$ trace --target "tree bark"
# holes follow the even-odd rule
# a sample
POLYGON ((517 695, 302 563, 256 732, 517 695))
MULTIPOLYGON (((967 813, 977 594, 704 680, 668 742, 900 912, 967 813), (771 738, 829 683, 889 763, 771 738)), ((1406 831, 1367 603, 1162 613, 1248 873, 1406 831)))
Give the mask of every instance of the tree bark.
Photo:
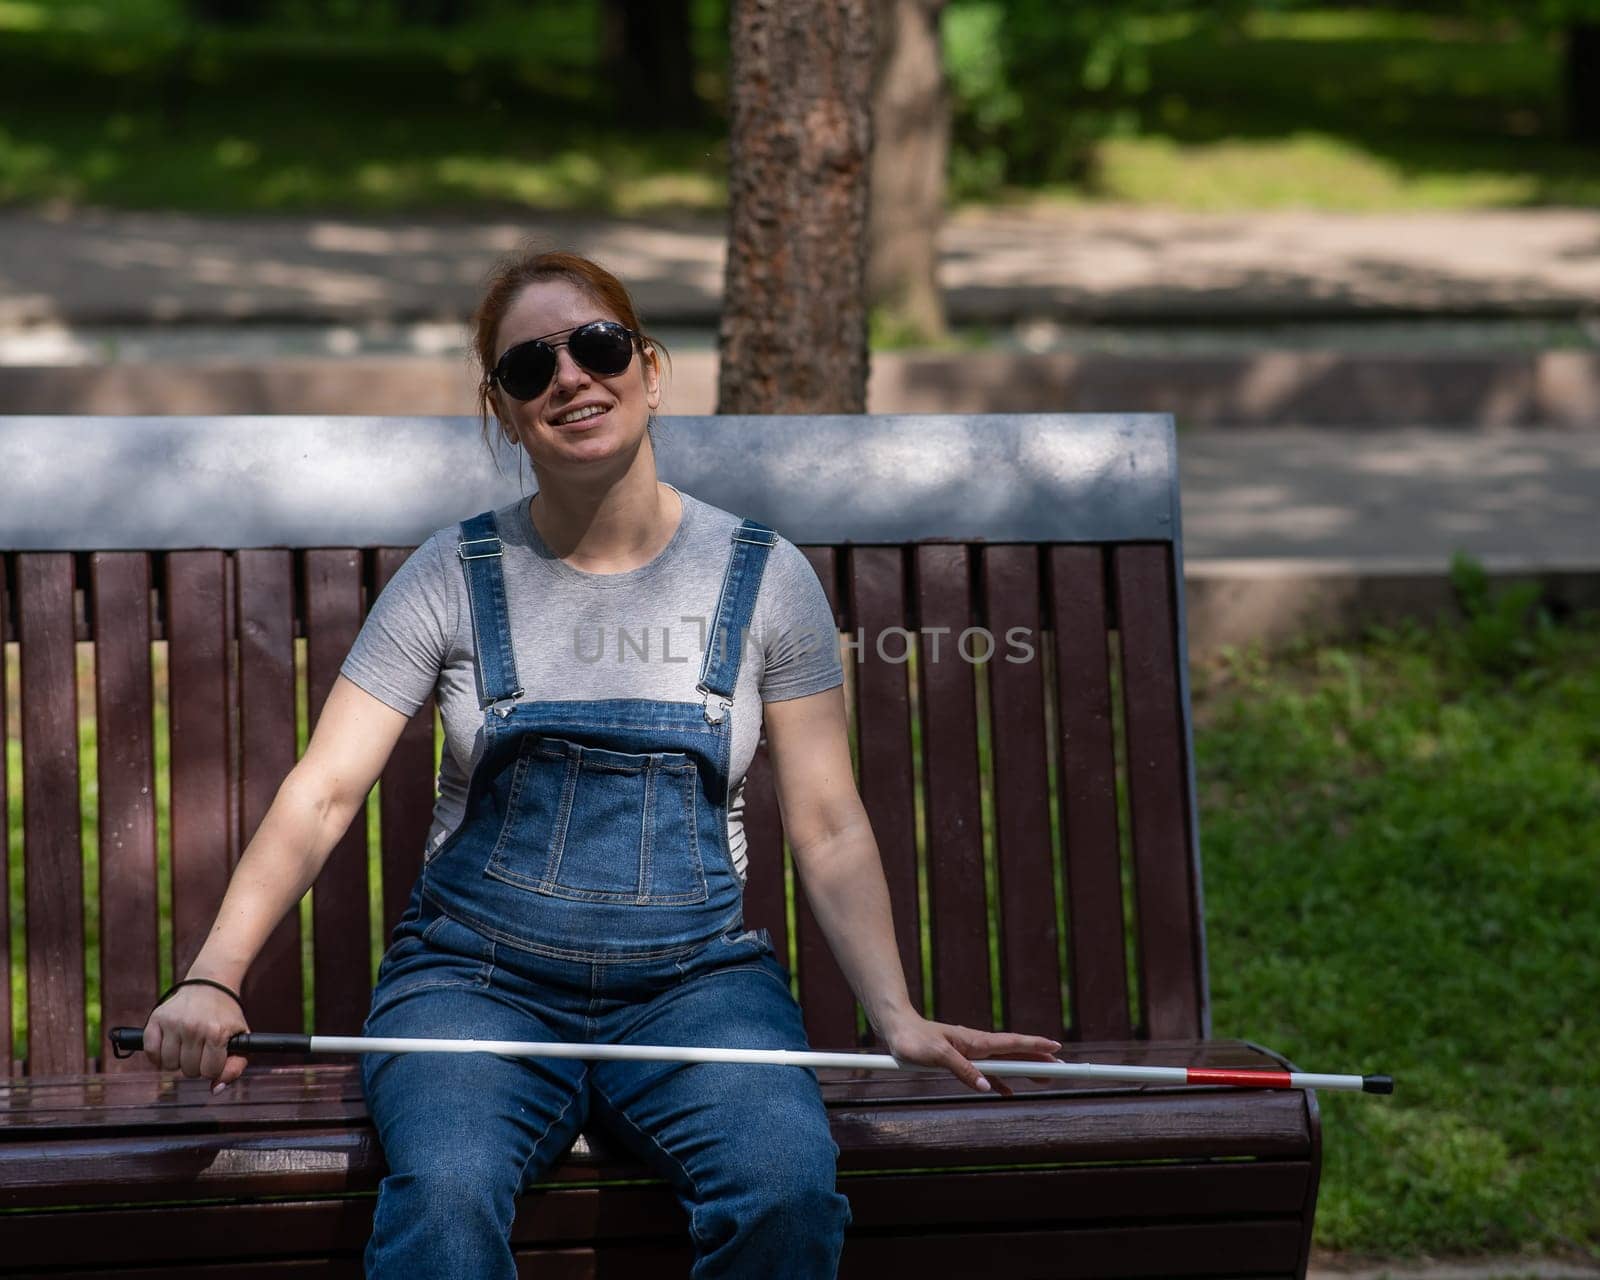
POLYGON ((1567 132, 1570 140, 1591 144, 1600 142, 1600 23, 1574 21, 1565 30, 1565 86, 1567 102, 1567 132))
POLYGON ((950 103, 943 72, 939 22, 947 0, 874 0, 875 41, 869 268, 869 298, 885 311, 889 324, 906 338, 931 342, 946 336, 945 314, 937 280, 937 241, 944 210, 950 130, 950 103))
POLYGON ((604 0, 602 17, 603 60, 627 112, 651 127, 663 124, 690 124, 698 118, 701 108, 694 87, 694 64, 690 33, 690 0, 604 0))
POLYGON ((204 25, 246 27, 263 25, 267 19, 268 0, 189 0, 188 11, 193 20, 204 25))
POLYGON ((868 365, 865 291, 872 37, 870 0, 734 0, 731 16, 730 101, 730 227, 721 328, 718 413, 864 412, 868 365))

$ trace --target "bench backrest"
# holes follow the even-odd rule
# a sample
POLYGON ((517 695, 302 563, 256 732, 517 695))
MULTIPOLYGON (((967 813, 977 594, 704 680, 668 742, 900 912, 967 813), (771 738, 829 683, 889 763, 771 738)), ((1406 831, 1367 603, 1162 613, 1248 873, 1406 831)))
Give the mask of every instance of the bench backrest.
MULTIPOLYGON (((912 997, 944 1020, 1058 1033, 1077 1041, 1207 1037, 1210 1033, 1182 602, 1182 563, 1173 425, 1166 416, 663 418, 658 447, 661 475, 702 500, 770 524, 803 548, 832 602, 843 645, 861 791, 883 856, 912 997)), ((469 418, 0 418, 0 578, 8 669, 0 710, 21 748, 0 801, 20 801, 23 908, 27 1059, 11 1067, 37 1075, 145 1067, 101 1059, 91 1032, 144 1021, 165 971, 182 974, 201 944, 234 863, 297 754, 296 724, 320 709, 369 604, 415 545, 435 529, 534 488, 512 460, 501 474, 469 418), (161 793, 170 794, 170 831, 157 829, 161 793), (96 748, 80 750, 80 718, 91 723, 96 748), (99 986, 98 1018, 87 1007, 86 986, 99 986)), ((314 888, 307 965, 293 912, 250 974, 245 997, 254 1027, 287 1031, 302 1026, 303 967, 311 977, 312 1030, 349 1034, 365 1017, 377 939, 397 918, 416 873, 432 804, 437 742, 431 701, 411 722, 380 781, 375 855, 364 823, 353 822, 314 888)), ((752 872, 746 912, 793 961, 812 1042, 821 1048, 859 1044, 857 1008, 801 895, 793 891, 763 742, 745 786, 752 872)), ((0 1028, 13 1025, 13 982, 0 982, 0 1028)), ((12 976, 7 913, 0 912, 0 962, 12 976)))

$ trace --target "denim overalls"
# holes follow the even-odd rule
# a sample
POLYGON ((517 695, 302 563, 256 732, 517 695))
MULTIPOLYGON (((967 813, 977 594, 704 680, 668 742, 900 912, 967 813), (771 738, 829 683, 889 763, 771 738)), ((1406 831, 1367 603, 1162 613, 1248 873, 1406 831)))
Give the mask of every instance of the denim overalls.
MULTIPOLYGON (((460 825, 428 856, 379 972, 366 1035, 807 1048, 801 1017, 764 930, 743 930, 742 893, 727 844, 731 703, 774 531, 749 519, 736 528, 693 702, 634 699, 520 701, 494 513, 463 522, 458 552, 468 583, 484 734, 460 825)), ((368 1277, 514 1277, 508 1237, 518 1193, 563 1154, 590 1117, 671 1182, 689 1216, 697 1280, 717 1276, 832 1277, 850 1210, 835 1188, 836 1153, 813 1072, 795 1067, 506 1058, 487 1054, 364 1055, 362 1081, 388 1164, 365 1257, 368 1277)))

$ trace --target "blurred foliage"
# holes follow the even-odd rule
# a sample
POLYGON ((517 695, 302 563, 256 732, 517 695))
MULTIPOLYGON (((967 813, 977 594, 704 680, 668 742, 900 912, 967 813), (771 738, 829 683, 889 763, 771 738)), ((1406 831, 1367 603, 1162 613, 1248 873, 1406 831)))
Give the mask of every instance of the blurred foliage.
POLYGON ((1234 16, 1239 0, 1226 0, 1200 9, 1182 0, 1128 0, 1090 5, 1061 4, 1054 0, 953 0, 943 16, 946 63, 956 107, 953 136, 953 187, 966 193, 1008 182, 1081 183, 1088 177, 1094 145, 1103 138, 1133 133, 1141 123, 1134 100, 1151 90, 1150 37, 1161 31, 1161 18, 1176 19, 1176 30, 1187 34, 1200 25, 1224 27, 1234 16))
MULTIPOLYGON (((505 206, 616 212, 719 207, 724 198, 725 162, 721 128, 640 127, 604 70, 601 13, 598 4, 479 0, 463 21, 444 30, 405 21, 399 9, 319 6, 304 0, 269 0, 261 28, 197 22, 181 0, 101 0, 59 5, 0 0, 0 199, 0 203, 58 203, 213 210, 376 211, 505 206)), ((695 0, 692 35, 700 96, 717 101, 726 64, 725 0, 695 0)))
MULTIPOLYGON (((1115 0, 1090 6, 1039 0, 951 0, 943 30, 955 106, 952 185, 958 198, 978 199, 1007 187, 1059 187, 1099 194, 1148 199, 1149 191, 1123 191, 1105 163, 1131 140, 1158 140, 1171 148, 1205 148, 1228 142, 1295 139, 1328 152, 1364 153, 1407 179, 1435 172, 1481 175, 1462 202, 1508 204, 1593 199, 1591 155, 1563 145, 1561 27, 1575 19, 1600 18, 1600 0, 1539 0, 1526 4, 1478 0, 1330 6, 1299 0, 1115 0), (1516 146, 1519 153, 1491 160, 1495 145, 1516 146), (1532 184, 1514 181, 1521 170, 1538 175, 1532 184)), ((1155 169, 1157 182, 1173 177, 1158 147, 1141 149, 1134 164, 1155 169)), ((1273 148, 1260 148, 1254 161, 1296 161, 1273 148)))
MULTIPOLYGON (((0 201, 225 210, 419 211, 496 205, 622 213, 718 209, 724 204, 728 0, 692 0, 693 91, 702 108, 669 124, 661 112, 635 111, 605 62, 607 8, 594 0, 0 0, 0 201)), ((949 0, 942 25, 953 99, 952 196, 958 201, 1021 197, 1154 203, 1198 210, 1303 207, 1371 210, 1600 203, 1600 169, 1593 149, 1566 140, 1572 105, 1563 94, 1564 23, 1600 15, 1600 0, 1431 0, 1325 7, 1298 0, 1112 0, 1093 5, 1044 0, 949 0)))
POLYGON ((1541 604, 1541 588, 1537 582, 1524 582, 1496 590, 1491 587, 1485 567, 1477 559, 1458 551, 1451 560, 1450 580, 1465 623, 1448 636, 1466 662, 1494 677, 1509 677, 1537 663, 1545 655, 1554 637, 1554 623, 1548 611, 1541 604))

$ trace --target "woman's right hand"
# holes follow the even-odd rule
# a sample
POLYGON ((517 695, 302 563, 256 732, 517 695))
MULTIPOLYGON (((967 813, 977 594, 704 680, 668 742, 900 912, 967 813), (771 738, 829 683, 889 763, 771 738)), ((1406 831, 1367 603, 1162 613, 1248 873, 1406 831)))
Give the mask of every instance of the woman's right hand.
POLYGON ((219 1092, 242 1074, 247 1062, 245 1056, 227 1053, 227 1043, 234 1034, 249 1030, 241 1008, 227 993, 199 984, 181 987, 151 1013, 143 1031, 143 1049, 151 1064, 166 1071, 180 1071, 187 1077, 203 1076, 215 1081, 212 1092, 219 1092))

